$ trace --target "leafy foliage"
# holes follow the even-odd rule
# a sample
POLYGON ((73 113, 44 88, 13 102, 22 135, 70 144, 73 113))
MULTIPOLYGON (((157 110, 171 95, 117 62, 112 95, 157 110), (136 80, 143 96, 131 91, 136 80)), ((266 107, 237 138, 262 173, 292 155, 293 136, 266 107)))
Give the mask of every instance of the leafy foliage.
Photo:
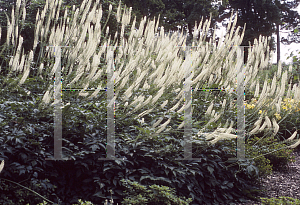
POLYGON ((140 185, 136 182, 131 182, 130 180, 124 181, 126 180, 121 180, 122 182, 126 187, 129 191, 129 195, 130 197, 125 198, 122 202, 122 204, 158 204, 156 203, 165 204, 183 204, 188 205, 191 201, 192 203, 192 199, 190 198, 186 201, 175 196, 174 195, 174 190, 169 188, 169 187, 164 186, 152 185, 148 187, 152 189, 151 190, 147 190, 144 186, 140 185))
POLYGON ((273 169, 277 170, 278 171, 285 169, 287 166, 295 157, 291 157, 291 154, 293 150, 287 149, 279 149, 285 147, 285 145, 284 144, 280 144, 278 139, 274 139, 274 137, 263 138, 261 137, 255 136, 247 140, 246 145, 247 154, 249 157, 253 157, 262 155, 264 155, 255 159, 254 158, 255 165, 258 167, 260 176, 266 176, 271 174, 273 169), (277 150, 279 151, 274 152, 272 151, 277 150), (266 153, 271 153, 269 154, 266 153))
POLYGON ((274 198, 269 198, 271 199, 265 198, 261 198, 263 204, 268 205, 272 205, 289 204, 298 205, 300 204, 300 200, 289 197, 279 197, 278 199, 274 198))
MULTIPOLYGON (((42 199, 51 203, 68 204, 75 203, 80 199, 88 200, 98 204, 103 203, 113 191, 113 198, 118 204, 126 197, 132 197, 124 194, 125 187, 121 184, 122 180, 129 180, 144 186, 156 185, 173 188, 179 197, 192 198, 193 204, 228 203, 240 201, 248 197, 253 198, 253 193, 258 191, 255 182, 259 170, 249 161, 229 165, 226 160, 234 155, 225 149, 232 142, 220 142, 204 149, 202 144, 197 139, 193 139, 194 156, 199 160, 181 161, 174 159, 182 156, 182 143, 183 131, 174 129, 183 121, 184 115, 170 110, 173 102, 168 104, 165 108, 148 103, 143 104, 143 108, 154 108, 151 114, 145 116, 147 124, 135 118, 137 113, 127 115, 136 106, 126 106, 116 100, 117 109, 122 111, 116 113, 116 138, 114 142, 117 160, 100 161, 97 159, 105 157, 107 129, 105 125, 107 113, 107 103, 99 95, 88 103, 80 96, 74 99, 72 92, 66 93, 66 99, 72 103, 63 107, 63 142, 62 146, 63 156, 70 160, 60 161, 44 160, 53 156, 54 149, 53 142, 53 107, 41 104, 40 93, 44 92, 51 82, 40 78, 35 73, 26 80, 25 86, 18 86, 14 83, 12 75, 0 80, 5 85, 1 92, 3 98, 0 102, 1 112, 0 130, 2 134, 0 138, 0 157, 7 162, 1 181, 1 204, 33 204, 40 203, 42 199), (175 119, 169 125, 169 132, 157 133, 154 127, 156 120, 166 118, 175 119)), ((157 78, 160 82, 149 82, 153 88, 144 97, 158 93, 163 94, 157 104, 165 100, 173 100, 172 89, 180 88, 183 72, 178 69, 179 74, 178 81, 174 81, 166 90, 161 89, 169 80, 157 78)), ((205 106, 201 101, 203 94, 198 93, 199 105, 194 119, 199 130, 209 119, 202 117, 205 106)), ((166 63, 174 61, 172 55, 167 55, 167 48, 164 54, 160 53, 156 54, 146 53, 152 57, 160 56, 160 59, 147 59, 148 63, 158 61, 166 63)), ((130 81, 135 82, 141 69, 130 72, 130 79, 125 81, 127 89, 130 81)), ((140 42, 135 41, 132 47, 134 51, 130 56, 140 56, 135 50, 140 42)), ((135 94, 142 96, 142 89, 133 84, 135 94)), ((90 50, 92 40, 88 40, 90 46, 84 46, 77 42, 81 50, 85 47, 86 51, 90 50)), ((206 70, 208 84, 218 85, 208 79, 212 71, 206 70)), ((211 124, 208 129, 216 129, 220 120, 211 124)), ((223 94, 219 92, 211 95, 215 98, 224 98, 223 94)), ((235 113, 226 110, 231 121, 235 113)), ((90 59, 83 59, 82 64, 88 64, 90 59)), ((140 44, 138 51, 142 52, 144 45, 140 44)), ((144 58, 138 63, 142 65, 146 63, 144 58)), ((69 64, 76 64, 75 60, 69 60, 69 64)), ((79 73, 68 76, 70 80, 79 73)), ((182 59, 176 55, 179 64, 182 59)), ((88 17, 87 26, 92 22, 88 17)), ((216 62, 224 63, 223 58, 216 62)), ((49 66, 44 74, 48 74, 49 66)), ((220 103, 216 103, 216 107, 220 107, 220 103)), ((206 54, 205 61, 210 57, 206 54)), ((44 37, 47 42, 47 32, 44 37)), ((210 95, 206 100, 211 101, 210 95)), ((97 62, 95 68, 99 70, 97 62)), ((164 43, 169 42, 166 38, 164 43)), ((100 49, 95 47, 94 51, 100 49)))
MULTIPOLYGON (((126 121, 117 122, 117 136, 115 141, 117 157, 125 157, 124 161, 117 160, 113 161, 98 161, 98 157, 105 157, 106 129, 103 125, 105 120, 102 116, 106 115, 105 103, 97 102, 90 103, 78 102, 76 106, 63 109, 64 122, 63 137, 63 153, 69 158, 77 160, 61 161, 48 161, 44 159, 53 156, 53 109, 38 109, 37 94, 27 95, 26 100, 22 101, 21 93, 27 94, 21 87, 17 93, 5 92, 5 97, 2 101, 1 126, 1 153, 0 158, 8 162, 1 176, 8 180, 22 182, 22 185, 29 188, 50 200, 56 203, 75 203, 80 199, 90 200, 94 203, 101 203, 110 196, 109 190, 113 190, 113 200, 120 203, 126 195, 122 192, 125 190, 121 183, 122 179, 134 181, 146 186, 155 184, 175 188, 177 195, 193 199, 193 203, 201 204, 206 203, 229 202, 246 196, 245 190, 250 187, 246 177, 249 173, 235 175, 237 167, 226 168, 224 162, 230 156, 216 147, 212 147, 196 156, 200 161, 193 161, 181 162, 173 159, 182 155, 181 135, 175 132, 165 136, 153 136, 151 128, 145 125, 142 129, 137 129, 139 122, 129 117, 126 121)), ((25 189, 21 189, 13 184, 1 179, 2 194, 1 199, 2 204, 10 203, 19 204, 27 203, 32 204, 40 203, 41 197, 25 189)), ((32 87, 38 87, 36 83, 31 83, 32 87)), ((195 151, 198 145, 194 143, 195 151)), ((121 104, 119 109, 123 109, 121 104)))

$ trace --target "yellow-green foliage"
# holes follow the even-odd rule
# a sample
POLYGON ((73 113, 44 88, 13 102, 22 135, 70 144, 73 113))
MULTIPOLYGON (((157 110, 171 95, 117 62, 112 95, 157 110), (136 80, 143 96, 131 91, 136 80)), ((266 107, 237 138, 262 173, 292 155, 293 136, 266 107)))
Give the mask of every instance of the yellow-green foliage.
POLYGON ((79 204, 82 205, 93 205, 93 203, 89 201, 87 201, 83 202, 80 198, 79 200, 79 204))
MULTIPOLYGON (((266 156, 262 156, 255 159, 254 160, 254 164, 259 170, 259 175, 260 177, 265 176, 272 174, 272 167, 273 167, 270 163, 270 162, 271 161, 264 157, 266 156)), ((251 157, 255 157, 261 155, 256 148, 258 147, 252 147, 251 145, 253 144, 250 142, 248 142, 252 144, 250 145, 247 142, 246 147, 246 154, 251 157)))
MULTIPOLYGON (((47 202, 43 200, 43 202, 36 205, 47 205, 48 203, 47 202)), ((26 204, 26 205, 30 205, 28 204, 30 203, 26 204)))
POLYGON ((136 182, 132 182, 129 180, 125 181, 123 178, 122 182, 129 191, 129 196, 125 198, 122 202, 122 204, 130 205, 131 204, 160 204, 187 205, 191 203, 192 199, 190 198, 186 200, 185 199, 181 199, 175 195, 174 196, 175 192, 173 188, 170 188, 166 186, 152 185, 148 187, 152 190, 147 190, 145 186, 141 185, 136 182))
MULTIPOLYGON (((189 205, 192 201, 191 197, 186 200, 184 198, 186 197, 181 198, 176 196, 173 188, 170 188, 166 186, 152 185, 148 187, 152 190, 147 190, 146 186, 141 185, 137 182, 133 182, 129 180, 123 180, 125 179, 121 180, 121 181, 126 188, 127 188, 128 192, 126 191, 129 195, 127 197, 123 199, 122 204, 128 205, 133 204, 137 204, 141 205, 146 204, 160 204, 164 205, 170 204, 177 205, 189 205)), ((83 202, 80 198, 77 203, 80 205, 93 205, 93 203, 89 201, 87 201, 83 202)), ((45 201, 42 201, 44 202, 36 205, 45 205, 49 204, 45 201)))
MULTIPOLYGON (((260 172, 260 176, 265 176, 271 174, 273 170, 281 170, 287 167, 288 163, 292 162, 295 158, 290 156, 294 149, 285 149, 285 143, 284 145, 280 139, 275 135, 269 136, 271 135, 263 131, 263 133, 259 133, 251 136, 247 141, 246 146, 246 154, 251 157, 258 157, 254 160, 257 167, 258 167, 260 172), (262 137, 264 133, 266 136, 262 137), (258 158, 260 155, 264 155, 258 158)), ((287 112, 292 111, 292 113, 299 111, 298 103, 293 100, 294 99, 288 98, 284 98, 280 106, 282 111, 281 116, 279 113, 275 112, 276 110, 275 106, 272 107, 272 115, 278 120, 282 119, 282 114, 283 116, 287 112)), ((257 103, 257 99, 252 98, 249 102, 245 104, 245 108, 249 110, 256 108, 257 103)), ((260 109, 258 113, 260 114, 266 111, 264 109, 260 109)), ((267 108, 272 99, 267 100, 267 108)))
POLYGON ((259 138, 258 136, 254 136, 247 140, 246 147, 246 154, 247 156, 252 158, 257 157, 257 158, 254 159, 255 165, 256 166, 258 167, 260 176, 266 176, 270 174, 271 174, 273 169, 278 170, 285 168, 288 163, 293 161, 295 157, 291 156, 292 150, 290 149, 279 149, 285 147, 285 145, 283 144, 278 144, 278 139, 274 139, 274 137, 267 137, 259 138), (279 150, 275 152, 271 152, 275 150, 279 150))
POLYGON ((279 199, 273 198, 267 199, 269 198, 261 198, 262 202, 263 205, 284 205, 282 204, 287 205, 289 204, 294 205, 300 205, 300 200, 289 197, 279 197, 279 199))
MULTIPOLYGON (((78 201, 79 202, 78 205, 93 205, 93 203, 89 201, 87 201, 83 202, 80 198, 78 201)), ((45 201, 41 202, 43 203, 36 204, 39 205, 47 205, 50 204, 45 201)), ((28 203, 27 205, 29 205, 28 203)), ((73 205, 75 205, 74 203, 73 205)))

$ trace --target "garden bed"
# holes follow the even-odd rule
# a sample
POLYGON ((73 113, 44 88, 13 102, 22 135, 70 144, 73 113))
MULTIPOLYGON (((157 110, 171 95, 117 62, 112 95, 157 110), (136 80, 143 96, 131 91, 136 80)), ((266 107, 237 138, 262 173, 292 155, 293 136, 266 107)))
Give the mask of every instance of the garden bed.
MULTIPOLYGON (((300 199, 300 186, 299 188, 300 180, 300 150, 293 152, 292 155, 295 156, 295 162, 291 162, 285 171, 274 171, 271 175, 264 177, 261 178, 261 183, 260 181, 261 189, 266 189, 261 194, 263 198, 269 198, 290 197, 296 199, 300 199)), ((245 203, 242 204, 245 205, 252 205, 261 204, 263 203, 259 202, 253 200, 249 200, 245 203)))

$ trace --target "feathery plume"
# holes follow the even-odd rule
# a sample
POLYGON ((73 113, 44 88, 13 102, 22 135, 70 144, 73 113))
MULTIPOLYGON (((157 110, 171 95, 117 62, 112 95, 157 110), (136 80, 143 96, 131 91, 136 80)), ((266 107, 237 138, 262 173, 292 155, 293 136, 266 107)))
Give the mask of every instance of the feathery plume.
POLYGON ((295 137, 297 135, 297 131, 295 131, 292 136, 287 139, 286 141, 292 141, 295 137))
POLYGON ((0 165, 0 173, 1 173, 4 167, 4 161, 3 159, 0 165))
POLYGON ((273 135, 275 136, 279 130, 279 126, 276 121, 275 118, 272 118, 272 120, 274 128, 274 134, 273 135))
POLYGON ((296 143, 287 147, 288 148, 292 148, 293 149, 297 147, 300 143, 300 138, 296 143))
POLYGON ((205 114, 206 116, 210 115, 214 104, 214 102, 212 102, 208 108, 205 114))
POLYGON ((165 106, 168 102, 168 100, 166 100, 166 102, 165 100, 161 106, 161 108, 164 108, 165 106))
POLYGON ((161 125, 159 131, 158 129, 156 133, 158 133, 162 132, 169 123, 170 123, 171 119, 170 117, 165 123, 161 125))
POLYGON ((266 117, 265 115, 265 120, 267 124, 268 128, 272 128, 272 125, 270 120, 267 115, 266 117))

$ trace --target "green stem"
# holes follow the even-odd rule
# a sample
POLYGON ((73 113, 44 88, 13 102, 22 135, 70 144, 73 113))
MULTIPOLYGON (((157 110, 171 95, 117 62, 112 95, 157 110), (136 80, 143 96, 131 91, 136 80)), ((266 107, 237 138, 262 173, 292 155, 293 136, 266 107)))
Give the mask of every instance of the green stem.
POLYGON ((48 202, 52 204, 53 204, 55 203, 51 201, 42 196, 36 192, 18 183, 11 181, 7 179, 1 178, 2 179, 10 182, 18 185, 21 186, 21 187, 26 189, 34 193, 44 199, 48 202))

